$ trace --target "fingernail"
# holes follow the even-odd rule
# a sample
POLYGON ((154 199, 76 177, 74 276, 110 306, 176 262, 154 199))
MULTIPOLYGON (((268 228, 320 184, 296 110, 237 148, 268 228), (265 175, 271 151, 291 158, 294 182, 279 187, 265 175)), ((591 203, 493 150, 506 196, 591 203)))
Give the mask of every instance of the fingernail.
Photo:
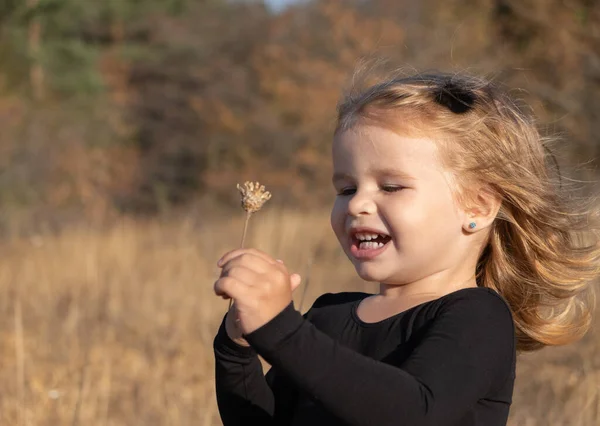
POLYGON ((222 258, 218 260, 217 265, 218 266, 220 266, 218 267, 222 266, 222 258))
POLYGON ((284 263, 283 260, 279 259, 276 259, 276 261, 280 263, 284 263))

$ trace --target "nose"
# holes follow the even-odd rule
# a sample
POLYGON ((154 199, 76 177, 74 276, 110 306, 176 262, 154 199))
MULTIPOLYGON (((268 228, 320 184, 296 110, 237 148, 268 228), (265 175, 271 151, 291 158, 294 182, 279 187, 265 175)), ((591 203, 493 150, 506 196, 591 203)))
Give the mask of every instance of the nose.
POLYGON ((348 215, 357 217, 367 215, 374 214, 376 211, 376 205, 373 199, 365 192, 359 192, 357 191, 348 202, 348 215))

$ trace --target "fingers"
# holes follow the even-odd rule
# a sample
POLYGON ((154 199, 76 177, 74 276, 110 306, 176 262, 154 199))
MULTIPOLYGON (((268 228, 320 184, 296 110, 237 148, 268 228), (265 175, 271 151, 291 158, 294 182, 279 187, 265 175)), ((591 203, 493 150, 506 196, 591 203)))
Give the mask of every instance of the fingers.
MULTIPOLYGON (((300 275, 296 273, 294 273, 290 275, 290 280, 291 288, 292 292, 301 285, 302 279, 300 275)), ((284 263, 282 259, 276 259, 277 262, 284 263)))
POLYGON ((248 286, 252 286, 252 283, 257 282, 259 274, 252 270, 243 266, 234 267, 231 267, 223 270, 219 279, 215 282, 214 289, 215 293, 225 299, 239 297, 232 293, 240 294, 238 292, 243 292, 242 288, 246 289, 248 286))
POLYGON ((297 288, 299 287, 302 281, 301 280, 301 276, 298 274, 295 273, 290 276, 291 288, 292 292, 297 288))
POLYGON ((259 274, 268 273, 274 269, 280 272, 286 271, 285 268, 281 263, 273 261, 273 264, 262 257, 258 256, 253 253, 244 252, 235 257, 234 257, 222 264, 221 268, 222 268, 221 276, 226 275, 230 270, 241 267, 249 269, 259 274))
POLYGON ((250 284, 261 280, 260 275, 261 274, 247 267, 243 266, 230 266, 223 269, 220 278, 228 277, 233 278, 248 285, 253 285, 250 284))
POLYGON ((219 279, 215 282, 214 287, 215 294, 224 298, 225 299, 231 298, 236 299, 245 296, 248 290, 247 285, 240 281, 235 278, 229 277, 224 277, 219 279))
POLYGON ((237 298, 236 292, 251 291, 252 287, 262 283, 282 283, 286 280, 292 292, 301 285, 301 278, 299 274, 290 274, 287 269, 283 261, 279 259, 274 259, 265 253, 255 249, 237 249, 227 253, 218 261, 218 265, 222 268, 220 278, 215 284, 215 293, 224 298, 237 298))
POLYGON ((270 264, 280 265, 282 263, 277 261, 265 253, 259 250, 251 248, 246 249, 239 249, 233 250, 227 253, 221 257, 217 263, 218 266, 221 267, 233 259, 243 255, 252 255, 257 257, 270 264))

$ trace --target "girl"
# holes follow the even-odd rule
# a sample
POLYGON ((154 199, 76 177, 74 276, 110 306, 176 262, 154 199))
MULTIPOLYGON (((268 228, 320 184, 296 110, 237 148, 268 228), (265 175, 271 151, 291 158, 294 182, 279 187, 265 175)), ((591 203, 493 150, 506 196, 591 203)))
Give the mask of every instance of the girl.
POLYGON ((590 284, 599 274, 600 245, 591 204, 578 204, 553 177, 547 142, 539 135, 532 120, 492 83, 478 78, 440 73, 390 79, 357 92, 351 92, 341 101, 333 144, 333 184, 337 193, 330 221, 340 244, 362 279, 381 283, 378 295, 348 292, 322 295, 304 316, 294 309, 291 292, 299 285, 300 276, 289 273, 284 264, 257 250, 240 248, 224 255, 217 263, 223 270, 214 287, 217 295, 236 300, 214 339, 217 400, 223 424, 324 425, 374 425, 497 426, 506 424, 513 391, 516 352, 571 342, 581 337, 589 327, 594 300, 590 284), (273 365, 265 378, 257 354, 273 365), (586 243, 577 238, 587 233, 595 239, 586 243))

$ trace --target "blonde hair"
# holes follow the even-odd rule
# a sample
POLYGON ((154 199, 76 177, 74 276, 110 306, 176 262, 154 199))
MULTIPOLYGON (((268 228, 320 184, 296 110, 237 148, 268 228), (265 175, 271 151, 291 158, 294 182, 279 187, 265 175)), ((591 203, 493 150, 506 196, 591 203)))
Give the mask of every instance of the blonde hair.
POLYGON ((542 137, 530 115, 524 113, 513 100, 495 84, 482 78, 456 74, 435 73, 419 74, 409 77, 392 77, 366 87, 359 86, 371 77, 367 72, 339 101, 336 133, 344 131, 359 123, 368 122, 390 127, 402 132, 419 132, 432 136, 439 144, 443 164, 456 173, 456 198, 462 203, 469 202, 471 183, 483 184, 503 201, 490 230, 487 242, 478 260, 476 275, 478 285, 494 289, 506 299, 512 311, 517 333, 517 346, 520 351, 530 351, 549 345, 567 344, 581 338, 589 329, 595 304, 594 282, 600 275, 600 231, 597 200, 591 196, 574 197, 573 188, 562 180, 556 159, 548 147, 555 139, 542 137))

